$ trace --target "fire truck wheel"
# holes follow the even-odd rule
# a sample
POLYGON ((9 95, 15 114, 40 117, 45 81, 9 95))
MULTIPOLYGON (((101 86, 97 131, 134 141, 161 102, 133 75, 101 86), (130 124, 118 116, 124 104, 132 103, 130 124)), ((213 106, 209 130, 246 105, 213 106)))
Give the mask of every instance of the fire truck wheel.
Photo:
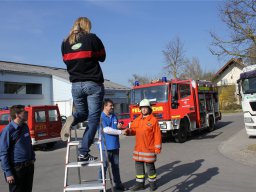
POLYGON ((184 143, 187 139, 188 135, 188 131, 187 124, 186 122, 181 122, 180 127, 177 131, 177 133, 174 138, 175 138, 175 142, 180 143, 184 143))
POLYGON ((207 130, 210 132, 214 130, 215 129, 214 120, 212 116, 210 116, 209 119, 209 126, 207 130))

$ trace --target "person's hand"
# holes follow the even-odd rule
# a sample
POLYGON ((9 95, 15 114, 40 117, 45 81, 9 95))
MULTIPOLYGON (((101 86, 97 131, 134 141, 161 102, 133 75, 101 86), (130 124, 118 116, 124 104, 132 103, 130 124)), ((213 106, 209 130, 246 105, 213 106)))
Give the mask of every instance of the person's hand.
POLYGON ((118 122, 117 128, 121 129, 124 123, 122 122, 124 121, 119 121, 121 122, 118 122))
POLYGON ((130 131, 128 129, 124 129, 123 131, 122 129, 122 134, 124 135, 128 135, 128 131, 130 131))
POLYGON ((10 184, 16 183, 15 182, 15 180, 13 176, 8 176, 7 178, 6 176, 7 183, 10 184))
POLYGON ((155 154, 160 154, 161 150, 159 149, 155 149, 155 154))

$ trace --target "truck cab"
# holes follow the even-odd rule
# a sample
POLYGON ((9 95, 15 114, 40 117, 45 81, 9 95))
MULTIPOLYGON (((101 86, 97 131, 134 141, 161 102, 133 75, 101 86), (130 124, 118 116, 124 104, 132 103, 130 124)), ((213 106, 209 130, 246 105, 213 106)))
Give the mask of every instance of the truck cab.
POLYGON ((244 115, 244 122, 246 131, 249 137, 250 136, 256 136, 256 63, 255 65, 251 65, 244 68, 242 73, 240 75, 240 79, 237 81, 238 85, 238 93, 241 97, 241 102, 242 108, 244 115))
MULTIPOLYGON (((44 105, 42 106, 29 106, 25 107, 25 110, 28 111, 28 119, 27 123, 30 131, 30 136, 32 141, 32 145, 36 145, 45 144, 49 147, 53 147, 53 146, 56 142, 61 140, 60 136, 60 132, 62 127, 62 120, 60 115, 59 110, 57 105, 44 105)), ((4 110, 0 110, 0 132, 3 132, 2 131, 7 124, 11 121, 10 118, 10 113, 9 109, 2 109, 4 110)))

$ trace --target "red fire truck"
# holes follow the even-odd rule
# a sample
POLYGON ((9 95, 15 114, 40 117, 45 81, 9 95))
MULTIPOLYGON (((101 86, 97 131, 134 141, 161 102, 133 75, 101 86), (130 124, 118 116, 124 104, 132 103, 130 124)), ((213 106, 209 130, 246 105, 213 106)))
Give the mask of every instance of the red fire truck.
MULTIPOLYGON (((32 145, 46 144, 49 147, 53 147, 53 146, 56 142, 61 140, 60 136, 60 132, 62 127, 62 120, 60 115, 59 110, 57 105, 45 105, 41 106, 29 106, 25 107, 25 110, 28 111, 28 119, 27 123, 30 130, 30 134, 32 142, 32 145)), ((0 132, 2 132, 2 130, 10 121, 10 116, 9 114, 10 112, 8 108, 3 108, 0 112, 0 132)))
POLYGON ((138 105, 141 100, 145 98, 151 101, 154 116, 158 119, 163 137, 167 137, 173 136, 176 142, 182 143, 186 141, 188 136, 192 131, 206 129, 210 131, 214 130, 216 122, 221 119, 221 114, 218 105, 218 93, 217 88, 211 82, 202 80, 185 80, 173 79, 169 81, 164 76, 161 80, 151 82, 153 83, 140 85, 139 82, 135 82, 135 86, 132 88, 131 95, 130 113, 132 121, 141 113, 138 105))

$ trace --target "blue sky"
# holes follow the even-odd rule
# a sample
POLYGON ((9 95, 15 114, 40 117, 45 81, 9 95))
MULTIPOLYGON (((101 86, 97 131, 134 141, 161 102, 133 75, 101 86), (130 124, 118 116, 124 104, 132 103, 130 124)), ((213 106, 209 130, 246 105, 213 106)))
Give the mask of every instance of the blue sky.
POLYGON ((169 41, 178 36, 184 42, 185 53, 188 58, 197 57, 199 60, 204 71, 216 71, 225 64, 224 61, 219 61, 217 57, 212 55, 209 50, 211 40, 209 32, 214 31, 221 35, 225 35, 226 29, 219 16, 218 9, 223 1, 170 1, 122 0, 103 1, 98 0, 90 1, 63 1, 59 0, 51 1, 17 1, 0 1, 0 21, 1 25, 0 36, 0 60, 56 67, 65 68, 61 55, 60 48, 62 40, 67 36, 75 19, 80 16, 87 16, 92 22, 92 32, 98 35, 104 43, 107 54, 107 58, 105 62, 101 64, 105 78, 123 85, 129 86, 128 79, 132 77, 132 74, 146 75, 151 77, 162 76, 165 60, 162 52, 165 48, 169 41))

